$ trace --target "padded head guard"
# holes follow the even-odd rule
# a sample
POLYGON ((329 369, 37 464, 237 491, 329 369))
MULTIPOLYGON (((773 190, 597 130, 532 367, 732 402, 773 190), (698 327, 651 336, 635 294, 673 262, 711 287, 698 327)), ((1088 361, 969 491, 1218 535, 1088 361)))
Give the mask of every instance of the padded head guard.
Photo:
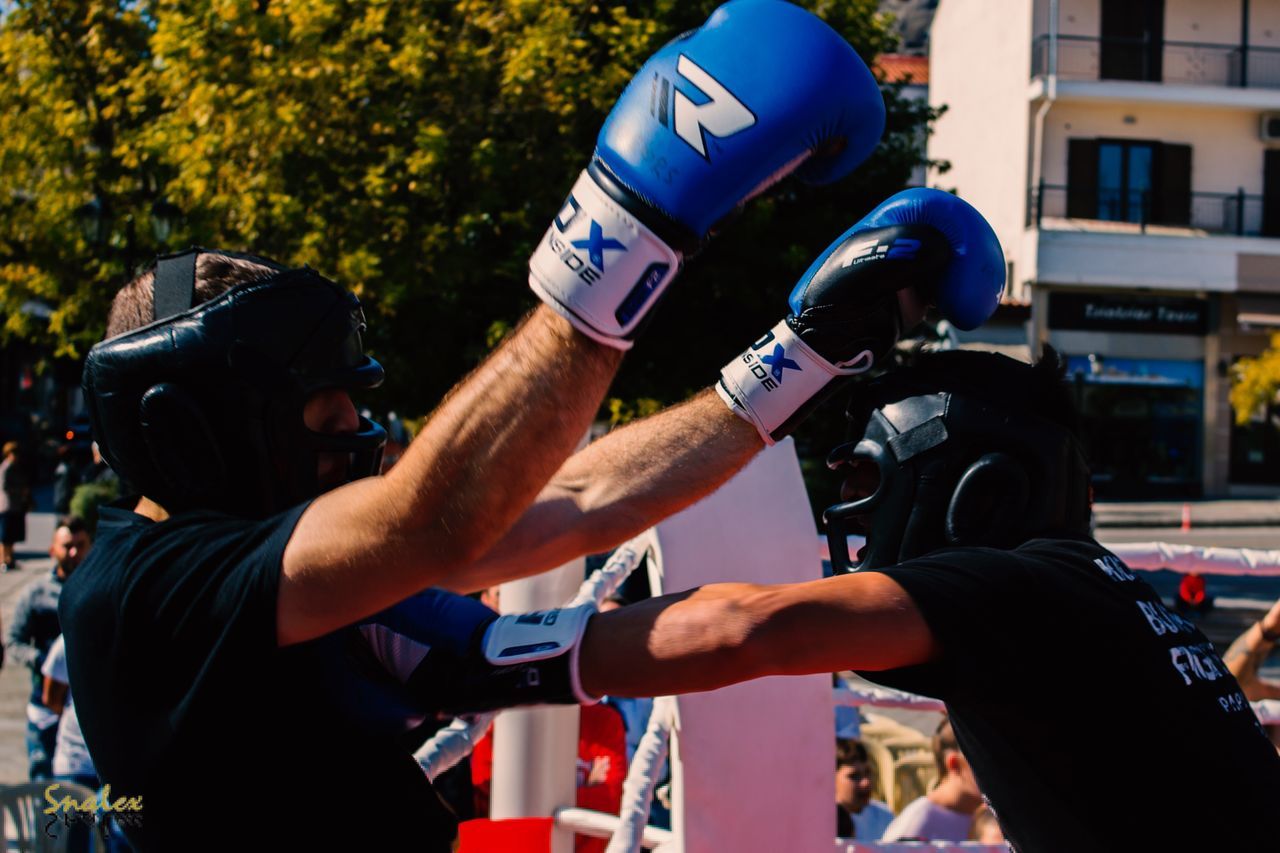
POLYGON ((154 286, 155 322, 98 343, 89 353, 81 379, 95 438, 106 461, 132 488, 173 512, 191 508, 216 509, 248 517, 266 517, 319 494, 318 454, 344 454, 348 462, 346 481, 377 473, 386 436, 382 427, 362 417, 356 433, 322 434, 305 427, 302 410, 309 396, 322 389, 373 389, 384 379, 381 366, 362 352, 363 314, 357 298, 309 268, 288 269, 262 258, 219 251, 210 253, 244 259, 269 268, 270 272, 193 307, 197 257, 208 250, 195 248, 157 260, 154 286))
POLYGON ((824 514, 833 566, 836 572, 885 567, 948 546, 984 546, 1009 549, 1037 536, 1089 534, 1089 469, 1072 427, 1035 413, 1034 401, 1058 397, 1052 405, 1071 413, 1056 354, 1048 355, 1034 368, 1003 356, 978 352, 950 351, 929 356, 935 369, 908 368, 884 375, 857 392, 848 409, 853 435, 862 437, 833 449, 827 461, 830 468, 847 471, 851 484, 861 484, 855 499, 830 507, 824 514), (845 536, 863 532, 868 540, 856 566, 851 565, 845 536), (965 375, 981 377, 973 383, 964 382, 965 375))

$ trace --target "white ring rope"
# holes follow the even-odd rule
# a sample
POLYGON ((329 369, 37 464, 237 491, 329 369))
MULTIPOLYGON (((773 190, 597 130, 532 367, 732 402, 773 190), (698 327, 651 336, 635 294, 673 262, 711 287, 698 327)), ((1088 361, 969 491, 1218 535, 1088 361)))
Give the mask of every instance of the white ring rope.
POLYGON ((1280 550, 1243 549, 1172 544, 1156 542, 1102 544, 1133 569, 1148 570, 1167 569, 1182 573, 1269 577, 1280 576, 1280 550))
MULTIPOLYGON (((485 735, 499 712, 488 712, 465 718, 457 718, 437 732, 413 754, 430 780, 434 781, 436 777, 450 769, 470 754, 476 742, 485 735)), ((642 557, 652 545, 652 534, 647 531, 615 549, 605 564, 582 583, 574 597, 564 606, 571 607, 593 602, 597 607, 620 586, 639 564, 642 557)))
MULTIPOLYGON (((1113 543, 1099 542, 1102 546, 1118 556, 1132 569, 1150 571, 1166 569, 1181 573, 1268 577, 1280 576, 1280 550, 1247 549, 1163 543, 1159 542, 1113 543)), ((847 539, 849 554, 854 554, 865 544, 865 538, 850 535, 847 539)), ((819 549, 821 559, 830 561, 828 544, 825 536, 820 536, 819 549)))
MULTIPOLYGON (((941 700, 912 694, 876 685, 869 686, 844 684, 833 689, 833 701, 836 706, 857 707, 865 705, 903 709, 945 712, 945 705, 941 700)), ((1262 725, 1280 724, 1280 700, 1264 700, 1251 703, 1253 709, 1262 725)))
POLYGON ((638 744, 624 783, 619 812, 621 820, 604 853, 630 853, 638 848, 647 829, 651 805, 659 774, 668 754, 670 735, 676 716, 676 706, 673 697, 655 697, 645 733, 638 744))

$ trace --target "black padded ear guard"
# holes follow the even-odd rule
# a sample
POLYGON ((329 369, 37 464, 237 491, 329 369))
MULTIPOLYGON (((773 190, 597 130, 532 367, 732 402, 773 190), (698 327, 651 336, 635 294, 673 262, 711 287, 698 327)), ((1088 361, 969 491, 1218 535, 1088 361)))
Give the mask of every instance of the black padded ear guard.
POLYGON ((139 400, 139 425, 143 440, 153 464, 155 474, 163 478, 163 491, 156 489, 157 498, 173 500, 172 495, 183 501, 222 495, 229 485, 226 481, 228 468, 212 426, 196 401, 189 393, 174 383, 162 382, 145 391, 139 400), (202 487, 208 490, 208 495, 192 494, 192 489, 202 487))
POLYGON ((945 515, 945 534, 949 542, 956 545, 979 544, 1004 547, 1016 544, 1017 534, 1023 527, 1030 500, 1030 478, 1024 466, 1008 453, 994 452, 984 455, 970 465, 960 477, 952 495, 945 515))

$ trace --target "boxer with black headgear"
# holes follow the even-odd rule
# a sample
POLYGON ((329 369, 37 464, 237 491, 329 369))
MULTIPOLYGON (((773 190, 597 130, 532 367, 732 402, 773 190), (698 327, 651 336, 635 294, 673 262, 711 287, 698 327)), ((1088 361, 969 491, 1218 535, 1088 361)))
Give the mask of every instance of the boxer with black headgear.
MULTIPOLYGON (((838 572, 887 566, 948 546, 986 546, 1009 549, 1033 538, 1090 533, 1089 471, 1075 431, 1074 412, 1053 396, 1010 410, 965 393, 945 376, 919 370, 902 370, 874 381, 851 397, 848 414, 851 432, 860 438, 834 448, 828 457, 828 467, 845 472, 848 490, 863 493, 824 511, 833 568, 838 572), (846 534, 861 533, 867 538, 856 565, 850 564, 846 534)), ((948 374, 969 372, 979 384, 998 386, 1016 377, 1021 367, 983 353, 959 351, 947 355, 948 374)), ((1039 390, 1053 387, 1058 359, 1048 350, 1034 370, 1047 375, 1030 384, 1039 390)))
POLYGON ((85 364, 82 387, 103 459, 134 489, 172 512, 190 508, 216 509, 256 519, 280 512, 338 485, 377 473, 386 436, 384 428, 360 416, 354 432, 326 433, 308 427, 303 416, 308 401, 324 391, 359 392, 377 387, 383 380, 382 366, 363 353, 364 314, 355 297, 308 267, 289 269, 259 256, 194 249, 157 259, 154 275, 154 322, 112 338, 92 350, 85 364), (237 259, 260 269, 248 281, 200 304, 194 304, 197 262, 202 253, 237 259))
POLYGON ((1089 534, 1088 472, 1077 441, 1070 393, 1055 352, 1033 367, 996 354, 953 351, 925 355, 918 363, 853 389, 853 441, 832 452, 831 463, 848 474, 842 503, 827 511, 833 555, 841 563, 839 543, 847 530, 867 534, 855 569, 820 581, 776 587, 741 584, 714 584, 592 617, 580 647, 582 689, 593 695, 659 695, 704 690, 760 676, 853 670, 886 686, 942 699, 975 776, 1014 849, 1028 851, 1128 851, 1140 849, 1269 849, 1280 836, 1280 759, 1228 669, 1196 625, 1166 607, 1154 590, 1089 534), (1186 778, 1197 779, 1194 820, 1180 820, 1186 778), (1117 757, 1100 772, 1100 757, 1117 757))
MULTIPOLYGON (((358 303, 313 271, 211 249, 164 259, 120 292, 104 340, 88 358, 84 384, 97 441, 142 495, 103 513, 96 549, 61 597, 70 675, 86 740, 114 796, 142 798, 142 824, 126 827, 140 849, 260 848, 449 850, 454 827, 400 736, 406 719, 392 712, 407 686, 417 714, 464 700, 492 704, 573 700, 582 694, 559 643, 571 643, 584 620, 565 620, 527 645, 492 623, 497 614, 432 587, 469 592, 612 547, 715 489, 765 445, 755 426, 732 414, 712 392, 568 457, 589 427, 620 360, 688 258, 745 202, 791 172, 812 184, 839 180, 872 153, 884 128, 884 102, 875 78, 844 39, 814 15, 782 0, 734 0, 656 53, 618 100, 583 171, 532 251, 528 284, 544 305, 446 397, 392 470, 375 474, 382 431, 359 417, 349 394, 375 386, 381 370, 361 352, 358 303), (378 687, 353 715, 336 700, 362 688, 371 655, 378 687), (435 631, 428 644, 408 642, 421 631, 435 631)), ((819 295, 843 324, 882 349, 919 321, 910 281, 883 274, 917 268, 918 260, 894 257, 819 295)), ((967 265, 954 241, 934 241, 931 263, 967 265)), ((988 274, 977 310, 989 313, 1000 284, 988 274)), ((820 335, 819 357, 835 356, 837 335, 820 335)), ((448 317, 422 317, 425 337, 448 317)), ((818 333, 829 326, 820 315, 806 322, 818 333)))

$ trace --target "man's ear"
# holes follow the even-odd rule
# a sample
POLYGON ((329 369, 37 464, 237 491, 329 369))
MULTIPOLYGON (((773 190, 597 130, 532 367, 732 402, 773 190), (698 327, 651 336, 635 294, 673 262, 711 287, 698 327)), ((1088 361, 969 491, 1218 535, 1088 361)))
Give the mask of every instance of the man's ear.
POLYGON ((951 749, 947 749, 944 755, 944 764, 949 774, 959 774, 964 768, 965 764, 965 760, 962 754, 959 750, 951 749))

